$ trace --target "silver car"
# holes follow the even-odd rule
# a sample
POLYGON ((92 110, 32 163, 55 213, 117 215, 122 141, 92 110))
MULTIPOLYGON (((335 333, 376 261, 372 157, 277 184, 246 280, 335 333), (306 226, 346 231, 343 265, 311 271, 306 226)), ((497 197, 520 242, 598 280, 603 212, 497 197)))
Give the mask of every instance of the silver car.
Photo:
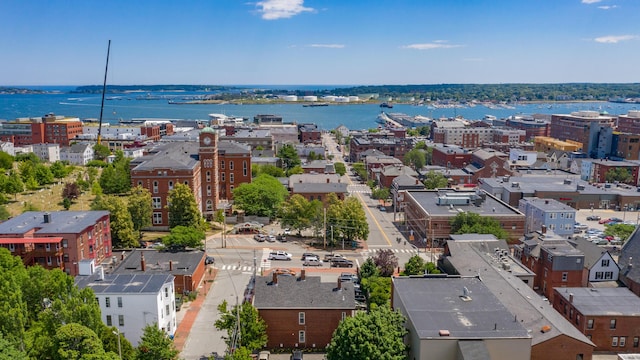
POLYGON ((284 251, 273 251, 275 252, 270 252, 268 259, 271 260, 283 260, 288 261, 292 260, 292 255, 284 251))

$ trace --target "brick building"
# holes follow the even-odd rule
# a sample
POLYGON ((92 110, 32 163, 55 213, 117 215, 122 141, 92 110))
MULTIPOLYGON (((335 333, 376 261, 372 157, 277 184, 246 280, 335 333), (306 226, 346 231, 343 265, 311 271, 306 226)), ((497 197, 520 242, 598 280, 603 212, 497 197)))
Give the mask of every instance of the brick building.
POLYGON ((523 116, 515 115, 506 119, 505 126, 525 131, 525 141, 529 141, 537 136, 549 136, 550 132, 550 120, 542 118, 538 118, 534 116, 523 116))
POLYGON ((521 244, 516 245, 514 249, 514 257, 518 258, 520 262, 536 274, 534 281, 534 289, 546 297, 552 302, 554 297, 553 288, 558 287, 576 287, 587 286, 583 283, 584 261, 584 254, 565 239, 564 239, 553 233, 549 233, 543 228, 542 233, 527 234, 521 244))
POLYGON ((299 124, 298 127, 299 138, 299 142, 303 144, 322 144, 322 136, 321 138, 322 133, 320 129, 318 128, 316 124, 299 124))
MULTIPOLYGON (((252 174, 251 149, 248 145, 243 144, 233 141, 218 141, 218 163, 220 199, 233 200, 233 189, 243 183, 250 183, 252 174)), ((207 182, 205 170, 205 181, 202 183, 205 184, 207 194, 211 191, 215 184, 214 182, 207 182)))
POLYGON ((603 159, 584 159, 581 163, 581 178, 590 182, 601 183, 608 182, 606 176, 610 170, 625 169, 631 177, 629 181, 623 182, 634 186, 638 184, 638 176, 640 164, 634 162, 624 161, 614 161, 603 159))
POLYGON ((342 320, 355 314, 356 304, 353 284, 349 282, 321 282, 321 278, 316 276, 307 276, 303 268, 299 277, 291 276, 278 276, 274 273, 267 277, 260 276, 256 278, 253 305, 267 325, 268 349, 323 349, 329 344, 333 333, 342 320))
POLYGON ((455 145, 439 144, 435 144, 433 148, 432 157, 432 165, 436 165, 449 168, 463 168, 471 163, 471 152, 467 149, 455 145))
POLYGON ((616 118, 608 115, 602 115, 598 112, 594 111, 579 111, 568 114, 555 114, 551 116, 550 136, 564 141, 571 140, 582 144, 582 150, 592 157, 596 157, 598 150, 599 133, 602 128, 614 128, 616 118))
POLYGON ((387 132, 373 133, 353 133, 349 145, 350 152, 349 150, 350 161, 355 162, 362 161, 362 157, 361 154, 368 150, 376 150, 381 152, 382 154, 394 157, 398 159, 403 160, 405 154, 412 149, 412 144, 411 140, 404 137, 402 133, 391 131, 385 131, 387 132))
POLYGON ((567 287, 554 289, 554 296, 553 307, 596 345, 594 351, 624 353, 638 353, 640 342, 640 298, 624 287, 612 288, 597 288, 567 287))
POLYGON ((70 142, 83 132, 83 128, 82 123, 79 118, 71 117, 58 116, 54 114, 48 114, 40 118, 22 118, 12 121, 3 123, 0 129, 0 140, 11 142, 17 146, 21 146, 44 143, 59 144, 62 146, 69 146, 70 142))
POLYGON ((629 110, 627 114, 619 115, 617 119, 617 131, 635 134, 640 134, 640 110, 629 110))
POLYGON ((26 212, 0 224, 0 245, 9 249, 12 254, 21 256, 25 265, 33 265, 38 264, 50 269, 59 268, 73 276, 77 275, 79 270, 78 263, 83 260, 92 259, 98 264, 112 256, 112 247, 109 216, 108 211, 60 211, 58 212, 26 212))

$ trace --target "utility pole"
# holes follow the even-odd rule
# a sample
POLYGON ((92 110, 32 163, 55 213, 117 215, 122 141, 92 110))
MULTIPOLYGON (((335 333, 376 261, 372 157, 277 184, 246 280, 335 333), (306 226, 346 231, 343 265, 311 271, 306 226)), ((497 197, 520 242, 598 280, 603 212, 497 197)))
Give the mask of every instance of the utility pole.
POLYGON ((324 213, 323 220, 323 246, 326 251, 326 231, 326 206, 323 210, 323 215, 324 213))

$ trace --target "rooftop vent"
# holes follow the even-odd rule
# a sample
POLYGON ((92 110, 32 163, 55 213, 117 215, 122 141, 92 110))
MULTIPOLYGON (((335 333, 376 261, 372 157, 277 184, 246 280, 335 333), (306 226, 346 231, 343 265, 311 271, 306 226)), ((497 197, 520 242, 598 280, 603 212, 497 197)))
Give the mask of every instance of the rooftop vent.
POLYGON ((442 336, 450 336, 450 331, 448 330, 446 330, 442 329, 444 330, 439 330, 439 335, 442 336))
POLYGON ((550 331, 552 329, 551 326, 547 325, 546 325, 542 327, 541 330, 542 333, 546 333, 550 331))

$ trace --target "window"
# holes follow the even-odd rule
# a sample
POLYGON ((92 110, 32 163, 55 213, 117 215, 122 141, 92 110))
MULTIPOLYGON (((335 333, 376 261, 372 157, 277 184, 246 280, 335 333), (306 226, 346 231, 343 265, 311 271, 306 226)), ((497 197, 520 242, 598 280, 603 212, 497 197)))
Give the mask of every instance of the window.
POLYGON ((545 267, 544 272, 544 277, 546 278, 548 274, 548 271, 545 267))
POLYGON ((169 181, 168 184, 168 188, 169 190, 173 190, 174 186, 174 185, 173 181, 169 181))
POLYGON ((169 315, 170 307, 168 303, 165 307, 165 314, 168 316, 169 315))
POLYGON ((604 278, 603 274, 605 273, 601 272, 596 272, 595 277, 596 280, 599 280, 604 278))
POLYGON ((611 319, 610 322, 610 329, 616 329, 616 319, 611 319))
POLYGON ((208 199, 206 202, 206 211, 213 211, 213 203, 211 199, 208 199))
POLYGON ((118 315, 118 318, 119 326, 123 326, 125 325, 124 322, 124 315, 118 315))
POLYGON ((573 316, 574 310, 572 307, 570 310, 569 318, 572 319, 573 319, 573 316))
POLYGON ((105 307, 108 308, 110 307, 110 297, 105 297, 105 307))
POLYGON ((123 302, 122 297, 117 297, 117 303, 119 308, 122 308, 123 306, 123 302))
POLYGON ((638 347, 640 342, 640 338, 638 337, 634 337, 633 340, 633 347, 636 348, 638 347))
POLYGON ((594 320, 592 319, 588 319, 587 322, 587 329, 593 329, 594 327, 594 320))
POLYGON ((112 317, 111 315, 107 315, 106 318, 106 325, 108 326, 112 326, 112 317))
POLYGON ((556 219, 557 217, 557 213, 549 213, 549 218, 552 219, 556 219))
POLYGON ((229 170, 234 170, 234 165, 233 161, 229 161, 229 170))
POLYGON ((342 312, 341 315, 341 320, 345 320, 346 318, 346 312, 342 312))
POLYGON ((224 182, 225 180, 225 173, 223 172, 219 175, 221 175, 221 182, 224 182))
POLYGON ((152 200, 152 207, 155 209, 161 209, 162 206, 161 201, 161 197, 153 197, 152 200))
POLYGON ((305 331, 299 331, 299 341, 297 342, 301 343, 305 343, 306 339, 305 338, 305 331))
POLYGON ((603 278, 608 279, 613 279, 613 272, 606 272, 604 273, 605 277, 603 278))
POLYGON ((153 224, 162 224, 162 213, 153 213, 153 224))
POLYGON ((153 193, 158 193, 158 183, 159 182, 155 181, 153 183, 153 193))
POLYGON ((206 182, 211 182, 211 173, 212 172, 208 171, 206 173, 206 182))
POLYGON ((299 325, 304 325, 305 323, 305 313, 303 312, 299 312, 299 316, 298 321, 299 325))
POLYGON ((603 259, 601 262, 601 266, 604 267, 608 267, 609 265, 610 260, 608 259, 603 259))
POLYGON ((563 272, 562 275, 562 280, 563 282, 567 282, 568 278, 568 274, 567 272, 563 272))
POLYGON ((212 192, 211 189, 211 185, 207 185, 207 191, 206 189, 207 196, 211 196, 212 192))
POLYGON ((142 186, 143 184, 143 182, 142 181, 138 181, 137 185, 138 183, 138 186, 142 186))
POLYGON ((229 182, 232 183, 234 182, 234 173, 230 173, 229 176, 229 182))
POLYGON ((578 325, 580 324, 580 315, 578 314, 576 314, 575 324, 578 325))
POLYGON ((243 176, 247 176, 248 170, 247 161, 243 161, 243 176))
POLYGON ((619 346, 621 347, 625 347, 626 343, 626 337, 620 337, 619 340, 619 346))
POLYGON ((618 337, 615 336, 613 337, 612 338, 611 346, 613 347, 617 347, 618 345, 618 337))
POLYGON ((225 161, 221 161, 220 163, 221 167, 221 169, 225 169, 225 161))
POLYGON ((164 288, 165 292, 165 297, 168 297, 169 295, 169 288, 167 287, 164 288))

